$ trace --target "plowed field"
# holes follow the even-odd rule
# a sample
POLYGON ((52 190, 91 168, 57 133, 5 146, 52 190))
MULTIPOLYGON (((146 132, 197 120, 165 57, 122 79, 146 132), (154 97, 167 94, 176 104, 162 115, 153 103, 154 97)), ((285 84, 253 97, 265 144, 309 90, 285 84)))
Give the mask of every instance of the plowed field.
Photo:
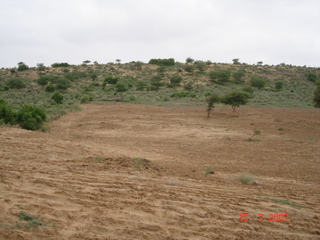
POLYGON ((217 107, 210 118, 206 117, 205 107, 167 107, 119 104, 93 104, 84 106, 82 111, 71 113, 47 125, 48 132, 32 132, 14 127, 0 129, 0 239, 69 239, 73 240, 88 239, 153 239, 157 240, 248 239, 320 239, 320 111, 315 109, 240 107, 238 117, 233 116, 230 107, 217 107), (261 130, 261 134, 248 141, 255 129, 261 130), (246 185, 238 179, 242 173, 245 178, 246 185))

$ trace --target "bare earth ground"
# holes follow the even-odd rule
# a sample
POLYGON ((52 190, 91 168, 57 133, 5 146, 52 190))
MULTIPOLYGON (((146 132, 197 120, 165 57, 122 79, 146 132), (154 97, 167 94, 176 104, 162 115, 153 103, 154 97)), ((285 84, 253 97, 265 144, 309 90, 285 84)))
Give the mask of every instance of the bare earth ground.
POLYGON ((217 107, 212 118, 207 119, 205 109, 200 107, 167 107, 117 104, 84 105, 82 111, 69 114, 49 124, 50 132, 33 132, 15 128, 0 128, 0 239, 159 239, 163 240, 202 239, 320 239, 320 111, 315 109, 292 109, 245 107, 239 109, 239 117, 232 116, 230 107, 217 107), (37 218, 44 226, 18 220, 21 211, 37 218), (269 214, 288 214, 289 222, 272 222, 268 220, 269 214), (257 178, 252 184, 242 184, 237 178, 242 173, 253 175, 257 178), (253 138, 261 141, 247 141, 255 129, 261 130, 261 134, 253 138), (248 214, 249 222, 240 222, 240 214, 248 214), (211 167, 215 174, 205 175, 205 169, 211 167), (260 214, 266 217, 260 222, 260 214), (288 204, 275 201, 281 200, 288 204))

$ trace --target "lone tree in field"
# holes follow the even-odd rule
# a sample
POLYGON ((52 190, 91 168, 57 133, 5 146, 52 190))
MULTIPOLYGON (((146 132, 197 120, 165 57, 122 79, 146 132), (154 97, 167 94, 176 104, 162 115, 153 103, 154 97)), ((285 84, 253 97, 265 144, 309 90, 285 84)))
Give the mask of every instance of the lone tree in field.
POLYGON ((253 96, 249 93, 244 91, 239 90, 235 90, 225 94, 221 99, 221 102, 228 105, 231 105, 234 115, 236 112, 236 107, 240 107, 240 105, 244 105, 249 101, 247 100, 253 96))
POLYGON ((207 99, 207 104, 208 102, 207 109, 208 114, 207 116, 209 119, 211 111, 213 110, 214 106, 215 103, 219 103, 220 101, 220 96, 218 94, 214 93, 212 93, 207 99))

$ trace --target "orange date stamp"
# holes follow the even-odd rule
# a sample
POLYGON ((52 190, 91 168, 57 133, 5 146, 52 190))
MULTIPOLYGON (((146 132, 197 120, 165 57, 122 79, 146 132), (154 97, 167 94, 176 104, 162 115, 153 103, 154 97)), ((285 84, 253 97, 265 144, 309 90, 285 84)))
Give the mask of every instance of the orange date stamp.
MULTIPOLYGON (((267 214, 265 217, 265 214, 259 214, 259 221, 261 222, 265 221, 274 222, 288 222, 289 220, 289 214, 267 214)), ((239 221, 242 222, 248 222, 250 221, 249 214, 240 214, 240 217, 239 221)))

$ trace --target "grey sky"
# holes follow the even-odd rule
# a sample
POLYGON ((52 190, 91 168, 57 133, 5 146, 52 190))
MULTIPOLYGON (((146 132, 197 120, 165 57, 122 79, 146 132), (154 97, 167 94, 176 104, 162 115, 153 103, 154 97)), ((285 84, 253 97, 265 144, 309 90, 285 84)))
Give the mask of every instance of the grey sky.
POLYGON ((147 62, 152 58, 174 58, 178 61, 185 62, 186 57, 191 57, 197 60, 231 63, 233 58, 240 58, 240 62, 245 62, 251 64, 261 61, 266 64, 278 64, 284 62, 288 64, 320 67, 320 0, 0 0, 0 67, 15 67, 21 60, 31 67, 39 63, 43 63, 48 66, 55 62, 67 62, 73 64, 80 64, 85 60, 97 61, 101 63, 113 62, 120 58, 122 62, 139 61, 147 62))

